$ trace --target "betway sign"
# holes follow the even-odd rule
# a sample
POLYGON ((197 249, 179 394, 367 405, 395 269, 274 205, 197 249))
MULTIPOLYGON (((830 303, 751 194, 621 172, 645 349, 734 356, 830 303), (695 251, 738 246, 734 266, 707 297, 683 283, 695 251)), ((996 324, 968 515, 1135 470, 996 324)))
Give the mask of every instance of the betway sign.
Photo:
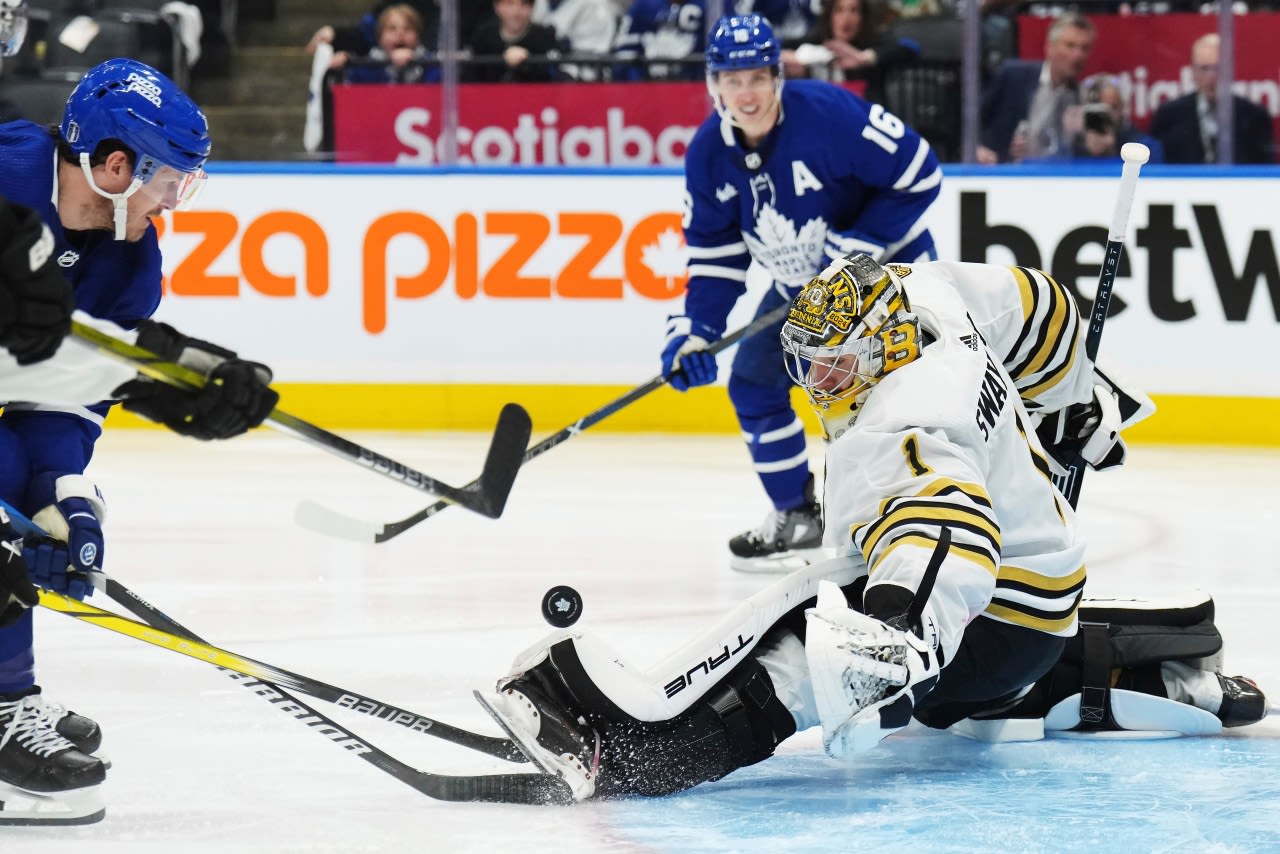
MULTIPOLYGON (((459 86, 458 163, 466 165, 523 166, 682 166, 686 147, 700 124, 711 114, 711 102, 703 82, 605 84, 585 83, 459 86)), ((344 163, 394 163, 400 165, 435 165, 441 163, 440 138, 442 132, 441 87, 433 85, 359 85, 335 85, 333 91, 336 159, 344 163)), ((860 91, 861 83, 849 84, 851 91, 860 91)))

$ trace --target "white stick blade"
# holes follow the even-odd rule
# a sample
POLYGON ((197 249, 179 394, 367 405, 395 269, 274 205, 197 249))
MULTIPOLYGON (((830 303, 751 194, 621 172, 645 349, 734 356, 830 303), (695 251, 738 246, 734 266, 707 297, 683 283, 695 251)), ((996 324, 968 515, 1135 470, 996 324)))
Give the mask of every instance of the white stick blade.
POLYGON ((295 510, 295 522, 302 527, 329 536, 362 543, 372 544, 377 542, 377 536, 383 531, 383 525, 345 515, 312 501, 304 500, 298 504, 295 510))

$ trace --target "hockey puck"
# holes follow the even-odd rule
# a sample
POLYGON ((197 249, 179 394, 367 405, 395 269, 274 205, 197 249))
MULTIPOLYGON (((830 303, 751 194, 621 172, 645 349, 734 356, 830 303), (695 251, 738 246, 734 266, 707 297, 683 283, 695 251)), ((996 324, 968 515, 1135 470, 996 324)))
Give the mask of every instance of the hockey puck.
POLYGON ((573 588, 566 585, 557 585, 549 590, 544 596, 541 604, 542 616, 551 625, 558 628, 563 628, 573 625, 580 618, 583 607, 583 601, 581 595, 573 588))

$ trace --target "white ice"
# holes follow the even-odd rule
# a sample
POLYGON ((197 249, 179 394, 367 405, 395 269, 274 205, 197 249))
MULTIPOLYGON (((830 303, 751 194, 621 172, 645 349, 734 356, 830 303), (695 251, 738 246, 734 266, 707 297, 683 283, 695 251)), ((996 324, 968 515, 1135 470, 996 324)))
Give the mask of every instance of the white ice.
MULTIPOLYGON (((1280 718, 1213 738, 1100 744, 1063 741, 993 747, 913 728, 848 765, 825 758, 815 733, 800 734, 771 760, 671 799, 586 804, 566 808, 435 803, 288 717, 211 667, 51 612, 40 612, 37 625, 38 677, 48 696, 102 722, 111 759, 105 821, 83 828, 0 828, 0 851, 15 852, 434 851, 676 852, 693 851, 1256 851, 1280 848, 1280 718)), ((515 655, 549 631, 539 615, 539 599, 552 584, 572 584, 585 598, 581 628, 599 633, 639 666, 656 661, 769 579, 732 573, 726 566, 725 541, 768 509, 737 438, 582 434, 528 465, 520 475, 505 515, 495 522, 452 508, 389 543, 365 546, 324 538, 292 524, 293 505, 305 497, 372 520, 401 519, 431 500, 286 436, 264 433, 212 446, 149 431, 111 433, 101 443, 92 469, 110 503, 106 568, 122 582, 197 633, 222 647, 459 725, 497 733, 469 695, 504 673, 515 655)), ((1256 677, 1265 691, 1280 692, 1275 622, 1280 614, 1279 452, 1137 447, 1123 471, 1087 477, 1081 513, 1091 539, 1090 592, 1169 593, 1197 587, 1213 593, 1226 643, 1227 671, 1256 677)), ((513 766, 316 701, 316 706, 414 767, 454 773, 511 771, 513 766)), ((363 443, 453 484, 478 475, 487 437, 476 434, 359 434, 363 443)), ((102 593, 90 601, 115 607, 102 593)))

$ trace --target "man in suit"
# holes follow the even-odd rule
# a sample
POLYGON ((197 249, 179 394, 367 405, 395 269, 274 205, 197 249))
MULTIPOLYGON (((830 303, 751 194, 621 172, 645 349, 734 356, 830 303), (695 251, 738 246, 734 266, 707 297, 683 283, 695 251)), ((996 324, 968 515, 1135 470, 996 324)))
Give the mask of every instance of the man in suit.
MULTIPOLYGON (((1215 32, 1201 37, 1193 44, 1191 54, 1192 76, 1196 86, 1196 91, 1160 105, 1154 114, 1149 133, 1163 144, 1166 163, 1215 163, 1219 162, 1217 105, 1218 65, 1220 53, 1220 38, 1215 32)), ((1264 108, 1239 96, 1233 96, 1233 163, 1274 163, 1272 118, 1264 108)))
POLYGON ((1095 28, 1083 15, 1068 13, 1057 18, 1048 30, 1044 62, 1008 59, 998 67, 985 92, 982 110, 982 142, 977 151, 978 163, 1016 162, 1026 157, 1044 158, 1070 155, 1073 138, 1079 129, 1079 104, 1078 81, 1094 44, 1095 28))

